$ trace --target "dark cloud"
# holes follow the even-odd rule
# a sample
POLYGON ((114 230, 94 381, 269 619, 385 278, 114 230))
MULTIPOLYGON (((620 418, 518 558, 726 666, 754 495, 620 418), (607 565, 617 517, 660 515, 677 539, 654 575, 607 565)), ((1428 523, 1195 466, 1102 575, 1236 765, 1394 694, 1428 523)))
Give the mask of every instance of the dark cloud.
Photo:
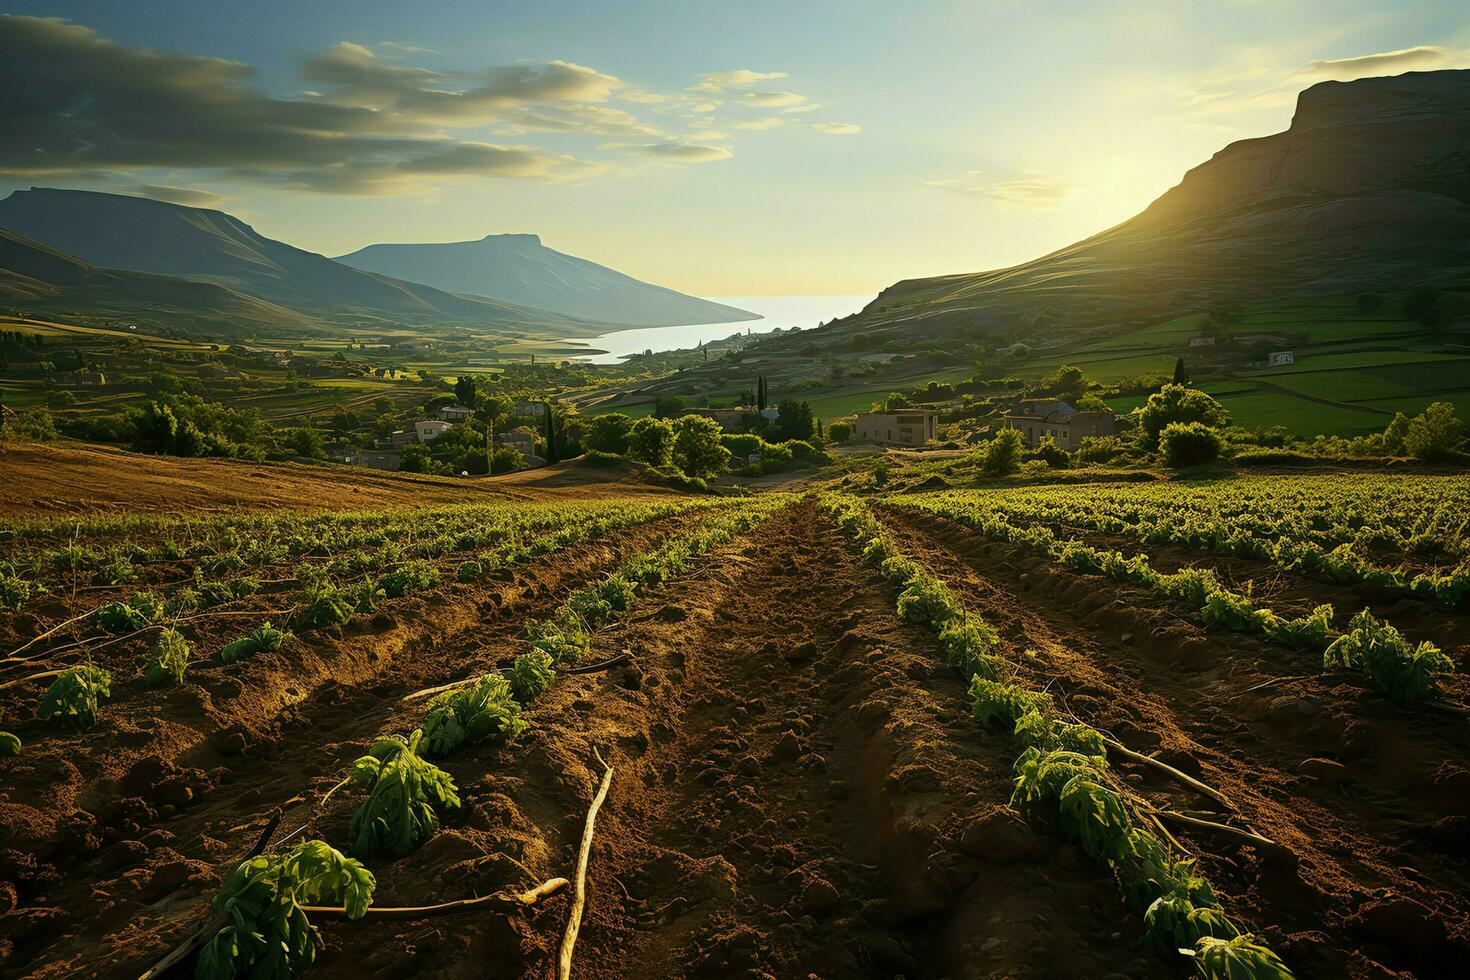
POLYGON ((543 100, 604 97, 617 80, 582 67, 563 63, 495 69, 461 93, 441 89, 451 78, 421 69, 379 64, 365 48, 339 46, 309 66, 312 78, 337 90, 323 98, 274 98, 251 84, 253 69, 235 61, 124 47, 65 20, 0 15, 0 175, 33 176, 156 168, 213 170, 232 178, 311 189, 356 193, 391 193, 420 176, 464 174, 551 178, 587 172, 583 162, 533 149, 447 139, 437 127, 449 121, 481 119, 493 105, 513 107, 543 100))

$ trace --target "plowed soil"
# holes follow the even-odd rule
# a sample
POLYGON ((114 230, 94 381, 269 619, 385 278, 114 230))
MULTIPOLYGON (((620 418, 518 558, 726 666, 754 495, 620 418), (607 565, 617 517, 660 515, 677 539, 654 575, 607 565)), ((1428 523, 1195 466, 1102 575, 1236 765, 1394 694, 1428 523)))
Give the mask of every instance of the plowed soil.
POLYGON ((47 444, 0 442, 0 476, 5 490, 0 496, 0 520, 21 520, 110 512, 212 512, 285 508, 292 510, 365 509, 518 499, 576 498, 671 492, 644 481, 631 466, 604 467, 583 466, 575 462, 499 476, 461 478, 378 471, 361 467, 316 465, 277 462, 257 464, 218 459, 194 459, 140 454, 98 445, 59 446, 47 444))
MULTIPOLYGON (((616 770, 591 849, 588 902, 573 972, 578 977, 921 978, 1175 976, 1186 970, 1140 948, 1141 925, 1109 875, 1047 827, 1026 825, 1008 807, 1016 745, 971 719, 963 683, 942 663, 934 636, 895 617, 896 592, 858 555, 814 502, 796 501, 638 602, 626 617, 594 634, 589 663, 627 654, 611 669, 562 676, 526 713, 532 727, 509 745, 472 747, 445 760, 463 800, 426 844, 402 859, 373 861, 379 907, 428 905, 571 876, 601 753, 616 770)), ((1199 828, 1169 827, 1196 855, 1240 924, 1263 935, 1303 977, 1460 976, 1470 912, 1470 788, 1464 718, 1395 712, 1354 679, 1314 676, 1310 664, 1250 638, 1212 632, 1137 591, 1074 575, 942 520, 896 507, 879 509, 905 546, 1002 634, 1005 654, 1081 719, 1216 786, 1235 802, 1232 813, 1147 766, 1119 763, 1123 776, 1150 801, 1266 834, 1270 848, 1199 828), (1286 687, 1256 685, 1287 673, 1305 677, 1286 687)), ((514 658, 523 622, 681 526, 681 517, 622 532, 488 584, 418 598, 300 652, 202 676, 168 699, 116 698, 102 732, 61 738, 0 764, 5 861, 0 874, 0 975, 135 977, 201 923, 221 876, 270 821, 342 844, 358 791, 321 798, 378 731, 406 731, 423 710, 402 696, 514 658)), ((568 907, 565 893, 516 914, 479 911, 435 919, 318 921, 326 943, 311 977, 544 977, 551 974, 568 907)))

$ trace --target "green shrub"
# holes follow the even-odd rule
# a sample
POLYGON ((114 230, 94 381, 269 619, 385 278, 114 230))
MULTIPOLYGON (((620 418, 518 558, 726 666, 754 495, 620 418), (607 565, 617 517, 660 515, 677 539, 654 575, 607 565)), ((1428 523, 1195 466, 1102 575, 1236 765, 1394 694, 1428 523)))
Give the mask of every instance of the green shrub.
POLYGON ((1216 430, 1200 422, 1175 422, 1163 428, 1160 438, 1160 447, 1167 465, 1173 468, 1181 468, 1200 465, 1212 462, 1219 458, 1222 446, 1222 442, 1216 430))
POLYGON ((534 700, 549 687, 554 677, 555 667, 551 657, 542 650, 534 649, 517 657, 510 672, 511 691, 516 701, 526 705, 534 700))
POLYGON ((636 419, 630 431, 628 454, 632 459, 647 463, 655 468, 666 466, 670 463, 674 436, 670 423, 662 419, 650 417, 636 419))
POLYGON ((54 721, 77 728, 89 727, 97 723, 99 699, 110 697, 110 674, 105 670, 88 664, 64 670, 44 693, 38 717, 46 721, 54 721))
POLYGON ((22 742, 17 736, 9 732, 4 731, 0 731, 0 757, 9 757, 19 755, 22 750, 22 742))
POLYGON ((1207 427, 1218 427, 1229 423, 1229 414, 1219 402, 1207 393, 1184 385, 1166 384, 1156 393, 1149 396, 1145 403, 1135 413, 1147 447, 1152 448, 1159 445, 1160 436, 1169 425, 1176 423, 1198 423, 1207 427))
POLYGON ((1022 456, 1024 441, 1019 429, 1007 427, 1000 430, 993 439, 979 447, 976 452, 976 464, 982 474, 989 476, 1004 476, 1015 472, 1019 467, 1022 456))
POLYGON ((1436 694, 1441 678, 1455 669, 1453 661, 1427 640, 1413 646, 1394 626, 1374 618, 1368 609, 1364 609, 1351 619, 1349 631, 1336 639, 1324 652, 1323 663, 1326 669, 1358 669, 1367 674, 1373 686, 1392 701, 1406 706, 1436 694))
POLYGON ((1076 457, 1080 464, 1103 464, 1111 462, 1127 453, 1127 446, 1118 436, 1107 436, 1085 437, 1079 441, 1076 457))
POLYGON ((832 422, 827 429, 827 436, 832 442, 839 443, 845 443, 851 438, 852 432, 852 427, 850 423, 842 422, 832 422))
POLYGON ((1251 934, 1242 934, 1229 939, 1207 936, 1199 939, 1193 950, 1181 949, 1183 953, 1194 958, 1196 975, 1204 980, 1291 980, 1293 974, 1272 950, 1255 942, 1251 934))

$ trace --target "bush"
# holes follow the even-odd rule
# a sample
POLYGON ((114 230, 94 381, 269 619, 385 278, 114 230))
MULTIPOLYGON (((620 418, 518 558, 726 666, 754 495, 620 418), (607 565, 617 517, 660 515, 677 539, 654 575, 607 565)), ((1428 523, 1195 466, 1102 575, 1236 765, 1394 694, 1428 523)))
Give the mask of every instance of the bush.
POLYGON ((1046 436, 1038 443, 1037 447, 1024 455, 1027 460, 1037 459, 1045 462, 1048 467, 1055 469, 1065 468, 1070 464, 1070 458, 1068 454, 1056 441, 1054 437, 1046 436))
POLYGON ((707 479, 727 470, 731 454, 721 443, 722 430, 718 422, 698 414, 679 417, 672 425, 673 434, 672 457, 673 464, 690 477, 707 479))
POLYGON ((827 436, 832 442, 841 443, 845 443, 851 438, 852 428, 850 424, 845 422, 832 422, 827 429, 827 436))
POLYGON ((751 455, 762 453, 763 449, 767 444, 759 435, 752 433, 725 433, 720 438, 720 443, 736 457, 743 461, 751 455))
POLYGON ((1410 455, 1427 462, 1443 461, 1452 457, 1462 441, 1463 423, 1456 417, 1453 404, 1447 402, 1437 402, 1432 404, 1421 414, 1408 421, 1403 438, 1404 448, 1410 455))
POLYGON ((1080 441, 1076 454, 1078 462, 1084 464, 1103 464, 1111 462, 1127 452, 1127 447, 1121 439, 1116 436, 1083 437, 1080 441))
POLYGON ((1219 402, 1205 392, 1181 385, 1167 384, 1158 392, 1150 396, 1137 413, 1139 425, 1149 448, 1157 447, 1163 430, 1173 423, 1199 423, 1205 426, 1218 427, 1229 423, 1229 414, 1219 402))
POLYGON ((190 659, 191 653, 189 645, 182 635, 172 628, 162 630, 156 644, 151 648, 144 672, 145 680, 151 684, 158 684, 170 681, 176 685, 181 685, 190 659))
POLYGON ((994 438, 977 450, 977 465, 982 473, 989 476, 1004 476, 1015 472, 1019 467, 1023 449, 1023 438, 1019 430, 1014 428, 1004 428, 999 431, 994 438))
POLYGON ((632 458, 660 468, 669 464, 673 446, 673 428, 666 420, 650 417, 645 417, 636 420, 630 429, 628 455, 632 458))
POLYGON ((582 441, 587 450, 618 455, 626 455, 629 451, 630 438, 634 423, 633 419, 626 415, 614 412, 593 416, 585 420, 582 425, 582 441))
POLYGON ((1171 467, 1178 468, 1200 465, 1214 461, 1219 458, 1222 445, 1220 437, 1214 429, 1200 422, 1174 422, 1164 428, 1161 437, 1161 448, 1166 464, 1171 467))

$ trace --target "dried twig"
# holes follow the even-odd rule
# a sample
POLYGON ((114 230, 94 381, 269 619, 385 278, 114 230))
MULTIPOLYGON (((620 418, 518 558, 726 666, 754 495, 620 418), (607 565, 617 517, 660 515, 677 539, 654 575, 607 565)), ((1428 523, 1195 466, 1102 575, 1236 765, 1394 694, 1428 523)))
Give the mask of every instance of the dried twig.
POLYGON ((1206 820, 1167 810, 1156 810, 1157 817, 1172 820, 1176 822, 1241 838, 1258 846, 1277 847, 1276 842, 1254 832, 1224 824, 1206 820))
POLYGON ((625 650, 614 656, 598 662, 561 669, 560 673, 569 675, 594 673, 608 669, 629 660, 631 655, 630 651, 625 650))
POLYGON ((483 675, 477 675, 441 685, 416 691, 405 696, 400 700, 407 701, 417 700, 448 691, 455 690, 473 684, 483 675))
POLYGON ((608 793, 614 772, 613 768, 606 763, 598 750, 594 749, 594 756, 604 770, 599 788, 588 810, 581 842, 575 880, 574 895, 560 949, 558 964, 558 980, 570 980, 573 950, 579 931, 586 900, 586 877, 596 815, 608 793))
MULTIPOLYGON (((569 884, 568 879, 557 877, 550 879, 531 889, 522 892, 502 891, 478 898, 460 900, 420 907, 385 907, 369 906, 362 919, 414 919, 435 917, 482 909, 501 911, 512 911, 535 906, 543 899, 559 892, 569 884)), ((340 906, 301 906, 308 917, 347 918, 347 908, 340 906)))
MULTIPOLYGON (((214 915, 171 951, 141 975, 140 980, 154 980, 185 959, 206 942, 226 921, 223 916, 214 915)), ((255 843, 238 862, 236 866, 255 857, 264 851, 280 822, 282 815, 279 810, 274 813, 255 843)))
POLYGON ((1221 792, 1156 758, 1136 752, 1109 737, 1104 740, 1109 749, 1130 760, 1155 767, 1232 810, 1236 809, 1234 803, 1221 792))

